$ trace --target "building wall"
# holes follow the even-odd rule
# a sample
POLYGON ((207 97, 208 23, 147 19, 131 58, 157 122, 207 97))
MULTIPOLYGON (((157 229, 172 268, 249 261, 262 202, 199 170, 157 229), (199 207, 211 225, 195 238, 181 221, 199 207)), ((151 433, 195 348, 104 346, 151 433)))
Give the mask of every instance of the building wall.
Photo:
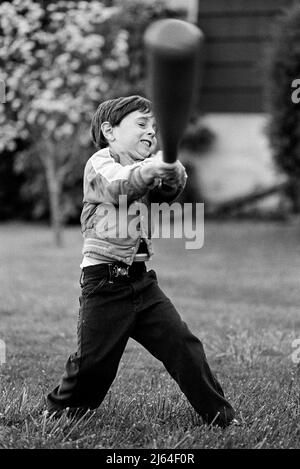
POLYGON ((261 112, 265 110, 266 67, 265 62, 271 38, 272 28, 275 18, 283 9, 291 4, 294 0, 199 0, 198 7, 198 24, 204 33, 205 37, 202 80, 199 96, 199 110, 211 112, 261 112))

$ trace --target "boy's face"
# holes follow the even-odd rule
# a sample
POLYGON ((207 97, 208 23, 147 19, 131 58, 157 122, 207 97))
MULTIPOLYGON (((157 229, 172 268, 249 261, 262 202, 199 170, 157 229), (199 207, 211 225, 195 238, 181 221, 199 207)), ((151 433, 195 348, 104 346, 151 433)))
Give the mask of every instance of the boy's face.
POLYGON ((152 154, 155 150, 157 144, 156 133, 157 129, 155 119, 151 113, 144 113, 138 110, 130 113, 123 118, 119 125, 113 127, 113 132, 114 140, 110 144, 111 148, 118 153, 122 153, 125 152, 131 155, 134 159, 143 160, 152 154))

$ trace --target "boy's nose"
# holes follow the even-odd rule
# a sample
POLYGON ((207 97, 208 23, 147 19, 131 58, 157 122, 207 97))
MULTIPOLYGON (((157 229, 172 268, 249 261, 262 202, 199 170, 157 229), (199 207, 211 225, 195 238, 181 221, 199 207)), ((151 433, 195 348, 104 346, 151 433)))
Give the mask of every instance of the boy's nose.
POLYGON ((150 126, 147 130, 147 134, 153 136, 154 136, 156 132, 154 131, 156 130, 151 127, 150 126))

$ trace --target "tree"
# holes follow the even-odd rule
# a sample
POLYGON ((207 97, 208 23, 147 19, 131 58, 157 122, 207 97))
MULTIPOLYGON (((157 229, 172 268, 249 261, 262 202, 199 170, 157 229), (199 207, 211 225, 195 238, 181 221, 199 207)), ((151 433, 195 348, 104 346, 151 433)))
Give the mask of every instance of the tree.
POLYGON ((82 176, 85 163, 93 150, 89 136, 89 128, 92 115, 100 101, 114 97, 138 93, 145 94, 145 61, 143 45, 143 35, 146 28, 153 20, 169 16, 183 16, 183 11, 168 11, 165 0, 138 0, 66 1, 52 2, 48 0, 14 0, 10 2, 0 2, 0 78, 5 80, 7 92, 7 103, 0 106, 0 155, 7 151, 14 155, 14 169, 22 179, 21 196, 27 203, 32 218, 45 218, 50 213, 58 244, 61 237, 61 226, 65 220, 76 219, 81 208, 82 194, 82 176))
POLYGON ((30 142, 23 151, 18 152, 18 167, 41 168, 48 189, 50 206, 51 223, 55 233, 56 244, 61 244, 61 230, 63 222, 62 197, 63 183, 69 172, 73 171, 77 164, 82 166, 89 142, 89 127, 92 114, 100 101, 119 94, 118 74, 129 65, 127 40, 128 34, 125 29, 120 29, 118 23, 119 7, 107 7, 99 1, 62 2, 48 4, 45 9, 31 0, 14 0, 0 4, 0 56, 1 76, 6 85, 6 104, 0 104, 0 153, 5 150, 12 151, 16 149, 18 139, 30 142))

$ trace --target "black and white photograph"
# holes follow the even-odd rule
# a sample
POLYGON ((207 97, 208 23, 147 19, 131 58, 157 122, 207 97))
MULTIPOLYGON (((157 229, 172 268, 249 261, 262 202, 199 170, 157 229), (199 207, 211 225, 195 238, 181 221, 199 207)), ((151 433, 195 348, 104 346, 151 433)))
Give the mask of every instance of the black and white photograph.
POLYGON ((200 449, 300 449, 300 0, 0 0, 0 450, 99 449, 99 464, 144 467, 187 464, 191 467, 201 464, 200 449))

